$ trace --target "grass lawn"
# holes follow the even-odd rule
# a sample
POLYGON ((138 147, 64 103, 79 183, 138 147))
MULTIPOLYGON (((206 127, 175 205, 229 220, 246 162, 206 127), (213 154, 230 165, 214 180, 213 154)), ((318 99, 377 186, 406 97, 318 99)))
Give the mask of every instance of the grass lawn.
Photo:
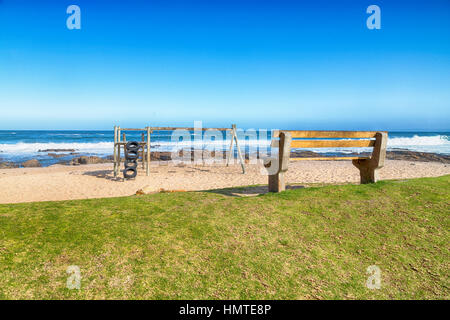
POLYGON ((385 181, 370 185, 353 185, 312 187, 253 197, 239 197, 227 195, 227 191, 171 193, 104 199, 0 205, 0 299, 100 299, 104 298, 147 299, 405 299, 450 299, 449 265, 450 195, 450 176, 402 181, 385 181), (381 290, 366 289, 366 268, 376 264, 381 270, 381 290), (81 290, 66 289, 67 269, 69 265, 78 265, 81 271, 81 290))

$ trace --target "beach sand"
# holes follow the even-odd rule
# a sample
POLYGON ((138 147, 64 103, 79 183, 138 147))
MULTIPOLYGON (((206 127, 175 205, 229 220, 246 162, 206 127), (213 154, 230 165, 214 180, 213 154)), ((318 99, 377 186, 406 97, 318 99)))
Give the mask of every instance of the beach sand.
MULTIPOLYGON (((135 194, 138 189, 145 188, 151 191, 157 192, 163 189, 167 191, 182 191, 205 190, 254 185, 265 185, 258 188, 254 188, 247 193, 254 194, 267 192, 267 176, 260 174, 260 166, 254 165, 247 165, 247 173, 243 175, 239 164, 227 167, 223 165, 172 165, 171 163, 153 162, 151 168, 151 173, 148 178, 142 168, 136 180, 123 181, 122 177, 115 179, 112 173, 113 164, 109 163, 103 164, 74 166, 58 165, 42 168, 26 168, 0 169, 0 203, 12 203, 79 199, 127 196, 135 194)), ((346 183, 359 183, 359 171, 348 161, 299 161, 291 162, 287 176, 287 183, 294 184, 329 183, 337 184, 346 183)), ((416 162, 400 160, 386 160, 385 168, 380 169, 380 179, 402 179, 439 176, 450 174, 450 165, 436 162, 416 162)))

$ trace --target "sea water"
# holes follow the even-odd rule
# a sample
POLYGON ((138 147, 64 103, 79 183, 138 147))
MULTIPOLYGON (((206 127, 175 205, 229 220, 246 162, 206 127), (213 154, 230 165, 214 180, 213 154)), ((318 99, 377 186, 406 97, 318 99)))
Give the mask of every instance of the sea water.
MULTIPOLYGON (((98 131, 94 130, 84 131, 64 131, 0 130, 0 161, 10 161, 18 163, 31 159, 38 159, 45 167, 63 161, 67 161, 76 156, 89 155, 104 157, 113 154, 114 131, 98 131), (48 152, 41 152, 48 149, 71 149, 75 152, 57 152, 63 157, 55 158, 48 156, 48 152)), ((450 155, 450 132, 389 132, 388 150, 405 150, 434 153, 446 155, 450 155)), ((191 141, 173 141, 171 131, 154 131, 151 135, 151 151, 173 151, 174 149, 189 148, 217 150, 227 150, 230 143, 230 136, 223 133, 223 138, 215 141, 202 141, 194 137, 194 132, 191 132, 191 141)), ((241 136, 240 144, 243 152, 251 153, 258 150, 263 152, 267 150, 270 145, 270 130, 267 135, 262 134, 241 136)), ((364 150, 349 148, 319 148, 317 149, 301 149, 308 150, 327 155, 347 154, 364 150)), ((141 140, 141 132, 127 132, 127 141, 141 140)))

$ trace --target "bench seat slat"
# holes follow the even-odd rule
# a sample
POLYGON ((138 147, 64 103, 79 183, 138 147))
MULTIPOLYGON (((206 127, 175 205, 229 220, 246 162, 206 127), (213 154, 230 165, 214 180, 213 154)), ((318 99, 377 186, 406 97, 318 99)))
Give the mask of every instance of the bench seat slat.
POLYGON ((291 143, 291 148, 318 148, 351 147, 373 147, 375 143, 375 140, 293 140, 291 143))
POLYGON ((361 160, 370 159, 370 157, 304 157, 306 158, 300 157, 302 158, 290 158, 291 161, 305 161, 324 160, 361 160))
MULTIPOLYGON (((375 138, 375 134, 380 131, 322 131, 288 130, 283 130, 291 133, 292 138, 375 138)), ((273 137, 278 137, 280 129, 273 132, 273 137)))

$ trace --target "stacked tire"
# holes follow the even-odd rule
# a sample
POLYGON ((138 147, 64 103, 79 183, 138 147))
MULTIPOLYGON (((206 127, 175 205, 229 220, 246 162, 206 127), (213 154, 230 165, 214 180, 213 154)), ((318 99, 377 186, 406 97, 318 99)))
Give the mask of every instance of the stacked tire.
POLYGON ((131 141, 126 144, 125 149, 125 167, 123 173, 125 179, 131 179, 136 177, 137 173, 137 162, 139 155, 139 143, 135 141, 131 141))

